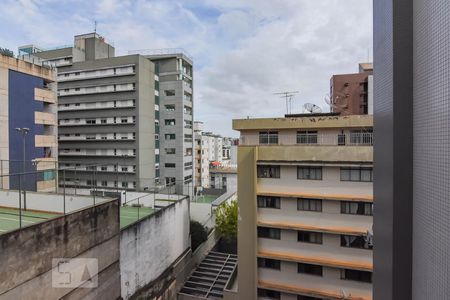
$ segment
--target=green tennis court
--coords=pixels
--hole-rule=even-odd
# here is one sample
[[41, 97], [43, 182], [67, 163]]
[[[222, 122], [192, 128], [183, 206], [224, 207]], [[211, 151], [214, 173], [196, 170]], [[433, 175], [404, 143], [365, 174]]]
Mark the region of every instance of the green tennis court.
[[[4, 208], [0, 207], [0, 234], [13, 230], [20, 228], [20, 218], [18, 209], [8, 208]], [[46, 220], [59, 216], [59, 214], [45, 213], [30, 211], [22, 211], [22, 227], [28, 226], [45, 221]]]
[[216, 199], [219, 197], [215, 195], [202, 195], [200, 196], [196, 196], [194, 202], [203, 203], [211, 203]]
[[151, 208], [147, 207], [141, 207], [125, 206], [121, 206], [120, 211], [120, 224], [121, 228], [123, 228], [153, 213], [155, 211]]

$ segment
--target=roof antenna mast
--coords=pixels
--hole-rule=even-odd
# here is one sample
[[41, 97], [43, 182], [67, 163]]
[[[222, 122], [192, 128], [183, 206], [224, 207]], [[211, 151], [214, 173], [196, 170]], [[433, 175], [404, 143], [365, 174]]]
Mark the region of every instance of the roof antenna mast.
[[94, 20], [94, 33], [96, 33], [97, 29], [97, 22], [98, 21]]
[[286, 91], [284, 92], [274, 93], [274, 95], [282, 95], [279, 97], [284, 98], [285, 98], [286, 104], [286, 114], [291, 114], [292, 110], [292, 98], [293, 98], [295, 94], [299, 93], [299, 91]]

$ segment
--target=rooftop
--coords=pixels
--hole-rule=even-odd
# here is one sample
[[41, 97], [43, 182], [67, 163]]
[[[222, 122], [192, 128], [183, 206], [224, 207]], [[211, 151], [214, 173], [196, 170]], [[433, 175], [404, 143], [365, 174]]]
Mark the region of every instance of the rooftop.
[[360, 115], [338, 116], [323, 115], [315, 116], [308, 115], [304, 116], [298, 117], [264, 118], [244, 119], [234, 119], [232, 123], [233, 129], [238, 131], [245, 130], [260, 130], [264, 129], [271, 130], [281, 129], [318, 128], [364, 128], [373, 126], [373, 115]]

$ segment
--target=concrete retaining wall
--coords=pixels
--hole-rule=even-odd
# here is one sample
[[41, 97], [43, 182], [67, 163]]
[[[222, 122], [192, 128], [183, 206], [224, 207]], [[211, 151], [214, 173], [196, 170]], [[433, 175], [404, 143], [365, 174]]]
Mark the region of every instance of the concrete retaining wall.
[[[97, 299], [100, 294], [102, 299], [115, 299], [120, 297], [119, 240], [119, 201], [109, 201], [104, 203], [18, 230], [13, 231], [0, 235], [0, 295], [0, 299], [58, 299], [65, 297], [72, 299]], [[98, 288], [54, 288], [52, 284], [52, 258], [93, 258], [98, 260]]]
[[125, 228], [121, 231], [120, 240], [120, 249], [121, 293], [123, 298], [128, 299], [140, 289], [144, 287], [151, 289], [148, 285], [163, 274], [190, 247], [189, 234], [189, 201], [187, 197], [158, 211], [144, 219]]

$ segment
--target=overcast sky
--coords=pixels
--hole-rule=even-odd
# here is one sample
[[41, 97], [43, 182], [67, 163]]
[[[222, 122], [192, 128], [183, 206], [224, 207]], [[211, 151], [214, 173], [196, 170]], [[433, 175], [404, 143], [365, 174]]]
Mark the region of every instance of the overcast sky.
[[93, 31], [95, 19], [98, 23], [96, 31], [114, 43], [117, 55], [126, 55], [132, 49], [183, 48], [194, 57], [195, 120], [204, 121], [206, 129], [225, 135], [238, 136], [230, 127], [233, 118], [282, 116], [286, 110], [284, 101], [272, 93], [286, 91], [300, 91], [293, 101], [293, 111], [301, 112], [303, 103], [312, 102], [329, 111], [324, 99], [329, 92], [329, 80], [332, 74], [357, 72], [358, 63], [372, 59], [372, 0], [138, 0], [2, 0], [0, 36], [0, 47], [6, 47], [17, 52], [17, 47], [26, 44], [34, 44], [44, 47], [73, 44], [73, 36]]

